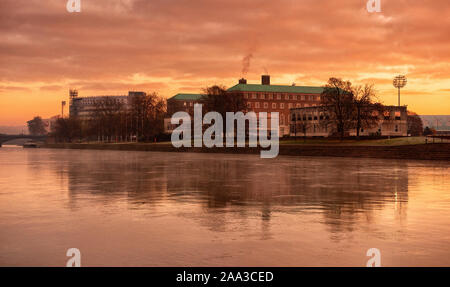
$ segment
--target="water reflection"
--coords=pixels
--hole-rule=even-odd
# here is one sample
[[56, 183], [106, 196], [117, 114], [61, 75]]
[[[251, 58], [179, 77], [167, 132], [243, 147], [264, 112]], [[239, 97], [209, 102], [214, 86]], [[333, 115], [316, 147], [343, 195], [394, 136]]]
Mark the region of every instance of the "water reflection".
[[422, 265], [450, 265], [450, 248], [448, 244], [450, 236], [450, 188], [449, 165], [445, 162], [435, 162], [342, 158], [279, 157], [272, 160], [262, 160], [258, 156], [240, 155], [161, 153], [106, 151], [2, 149], [0, 155], [0, 265], [39, 265], [64, 266], [66, 249], [75, 246], [83, 250], [85, 265], [96, 266], [209, 266], [365, 266], [367, 249], [375, 247], [382, 250], [383, 266]]
[[169, 202], [199, 206], [206, 215], [180, 213], [180, 216], [191, 216], [201, 224], [215, 231], [227, 231], [228, 220], [223, 213], [232, 213], [240, 219], [240, 226], [245, 226], [246, 218], [258, 216], [263, 223], [262, 238], [270, 238], [270, 222], [274, 213], [300, 214], [318, 213], [323, 216], [322, 222], [326, 224], [333, 239], [340, 239], [339, 234], [353, 231], [355, 225], [363, 221], [370, 223], [375, 220], [373, 211], [381, 209], [387, 204], [394, 204], [397, 221], [406, 221], [408, 196], [408, 169], [405, 161], [390, 161], [369, 159], [315, 158], [280, 158], [266, 162], [250, 155], [241, 156], [197, 154], [176, 154], [100, 152], [90, 154], [82, 159], [70, 158], [60, 162], [53, 170], [67, 181], [71, 208], [76, 208], [79, 200], [81, 205], [85, 193], [104, 204], [113, 201], [126, 199], [130, 209], [143, 209], [151, 212], [155, 206]]

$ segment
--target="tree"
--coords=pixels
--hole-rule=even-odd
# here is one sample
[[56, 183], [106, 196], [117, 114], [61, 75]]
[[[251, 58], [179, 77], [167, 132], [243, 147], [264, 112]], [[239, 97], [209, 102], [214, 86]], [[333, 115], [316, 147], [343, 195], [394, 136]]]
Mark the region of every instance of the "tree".
[[151, 93], [147, 94], [142, 94], [134, 95], [131, 101], [130, 112], [129, 110], [130, 118], [136, 123], [132, 126], [132, 130], [143, 140], [153, 140], [158, 135], [162, 133], [164, 129], [164, 116], [166, 112], [166, 107], [165, 100], [156, 93]]
[[75, 140], [81, 140], [82, 136], [82, 122], [76, 117], [71, 117], [67, 118], [58, 118], [55, 124], [52, 128], [52, 133], [56, 141], [71, 142]]
[[27, 121], [27, 122], [29, 133], [32, 135], [43, 135], [47, 133], [44, 122], [40, 116], [37, 116], [32, 119], [33, 120]]
[[407, 122], [408, 130], [408, 134], [410, 134], [412, 136], [421, 136], [424, 132], [422, 118], [415, 113], [411, 111], [408, 111]]
[[355, 110], [353, 114], [357, 137], [359, 138], [361, 129], [374, 127], [379, 121], [379, 115], [382, 115], [383, 111], [383, 105], [379, 103], [375, 102], [376, 95], [374, 90], [373, 85], [367, 85], [353, 87], [352, 90], [353, 102]]
[[237, 112], [246, 110], [247, 106], [246, 100], [244, 99], [243, 95], [239, 93], [227, 92], [225, 87], [216, 85], [204, 89], [205, 96], [202, 99], [202, 103], [204, 104], [205, 112], [210, 112], [214, 111], [220, 113], [224, 119], [227, 112]]
[[330, 78], [321, 95], [322, 109], [328, 116], [328, 119], [323, 123], [327, 125], [332, 122], [336, 127], [342, 141], [345, 135], [345, 132], [354, 126], [354, 103], [353, 99], [352, 86], [349, 81], [343, 81], [342, 79], [334, 78]]
[[123, 136], [122, 121], [123, 117], [122, 115], [125, 111], [124, 104], [119, 100], [114, 97], [104, 97], [95, 101], [94, 106], [94, 110], [92, 114], [92, 118], [87, 122], [88, 128], [88, 134], [103, 138], [106, 137], [110, 139], [114, 137], [118, 137]]

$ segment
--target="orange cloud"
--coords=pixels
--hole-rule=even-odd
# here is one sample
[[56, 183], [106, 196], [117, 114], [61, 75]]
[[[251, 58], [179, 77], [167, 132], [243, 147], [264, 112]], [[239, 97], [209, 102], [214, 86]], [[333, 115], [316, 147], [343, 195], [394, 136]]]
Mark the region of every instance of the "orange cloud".
[[[83, 96], [108, 93], [124, 94], [130, 89], [156, 91], [167, 97], [182, 91], [198, 91], [210, 84], [233, 85], [242, 74], [242, 60], [246, 55], [253, 54], [246, 76], [250, 82], [257, 82], [266, 68], [272, 75], [272, 83], [306, 85], [323, 85], [330, 76], [342, 77], [358, 83], [367, 82], [375, 84], [383, 101], [388, 104], [396, 104], [396, 91], [392, 86], [392, 77], [400, 73], [408, 74], [409, 82], [403, 93], [402, 101], [419, 114], [449, 114], [450, 108], [448, 88], [450, 84], [450, 18], [450, 3], [444, 0], [426, 1], [410, 0], [382, 1], [382, 13], [368, 13], [362, 0], [279, 0], [275, 1], [259, 0], [172, 0], [82, 1], [82, 13], [67, 13], [64, 0], [2, 0], [0, 6], [0, 124], [21, 124], [37, 113], [45, 117], [59, 113], [61, 100], [67, 99], [67, 89], [77, 87]], [[425, 100], [418, 95], [427, 95]]]

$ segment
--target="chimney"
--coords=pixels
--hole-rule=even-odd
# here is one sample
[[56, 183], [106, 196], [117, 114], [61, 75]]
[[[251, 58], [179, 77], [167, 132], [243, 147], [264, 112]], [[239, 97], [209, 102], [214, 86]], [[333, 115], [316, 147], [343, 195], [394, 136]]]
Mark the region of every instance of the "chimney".
[[261, 80], [262, 85], [270, 85], [270, 75], [262, 75]]
[[247, 84], [247, 80], [245, 78], [241, 78], [239, 81], [239, 84]]

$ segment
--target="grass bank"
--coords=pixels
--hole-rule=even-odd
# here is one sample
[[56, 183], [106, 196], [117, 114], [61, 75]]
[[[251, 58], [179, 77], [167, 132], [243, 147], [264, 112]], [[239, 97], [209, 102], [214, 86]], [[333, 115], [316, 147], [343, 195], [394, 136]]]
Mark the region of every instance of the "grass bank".
[[[336, 142], [319, 140], [319, 142], [313, 139], [308, 140], [284, 141], [280, 142], [280, 147], [279, 154], [293, 156], [313, 156], [374, 158], [397, 159], [438, 160], [443, 160], [450, 161], [450, 143], [416, 144], [422, 139], [406, 138], [397, 138], [399, 139], [362, 141], [354, 142], [350, 141]], [[216, 153], [251, 154], [260, 154], [260, 148], [191, 148], [175, 148], [169, 143], [59, 143], [57, 144], [44, 144], [40, 147], [49, 148], [108, 150], [144, 151], [155, 152], [183, 152]]]

